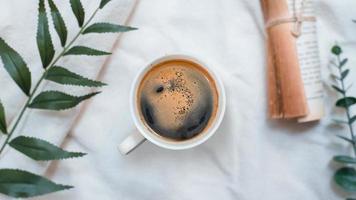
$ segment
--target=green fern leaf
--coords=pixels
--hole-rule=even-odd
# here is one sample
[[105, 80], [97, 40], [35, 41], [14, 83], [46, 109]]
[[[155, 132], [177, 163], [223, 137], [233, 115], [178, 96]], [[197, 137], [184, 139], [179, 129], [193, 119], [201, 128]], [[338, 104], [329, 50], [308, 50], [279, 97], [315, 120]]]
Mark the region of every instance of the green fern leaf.
[[74, 14], [78, 22], [79, 27], [82, 27], [85, 19], [85, 13], [84, 9], [80, 0], [70, 0], [71, 7]]
[[31, 137], [21, 136], [19, 136], [11, 141], [9, 144], [11, 147], [31, 158], [37, 161], [41, 161], [58, 160], [79, 157], [81, 157], [87, 154], [84, 153], [76, 152], [69, 152], [62, 149], [44, 140]]
[[46, 178], [26, 171], [15, 169], [0, 169], [0, 193], [13, 197], [18, 198], [25, 198], [37, 196], [59, 191], [65, 190], [73, 188], [72, 186], [57, 184], [51, 181]]
[[110, 2], [112, 0], [101, 0], [100, 7], [100, 9], [104, 8], [106, 4]]
[[4, 65], [4, 67], [11, 77], [15, 82], [27, 96], [29, 95], [31, 88], [31, 74], [26, 64], [23, 59], [18, 53], [5, 43], [5, 42], [1, 37], [0, 39], [0, 56]]
[[36, 96], [29, 106], [31, 108], [39, 109], [52, 110], [63, 110], [72, 108], [76, 106], [83, 101], [92, 97], [100, 93], [101, 92], [96, 92], [88, 94], [89, 95], [79, 96], [74, 96], [66, 94], [62, 92], [56, 91], [45, 91]]
[[67, 29], [64, 21], [57, 7], [53, 1], [54, 0], [48, 0], [51, 11], [51, 14], [54, 26], [57, 33], [60, 39], [61, 43], [62, 46], [64, 47], [66, 43], [67, 39]]
[[48, 66], [51, 62], [53, 58], [55, 53], [51, 37], [49, 30], [47, 14], [45, 9], [44, 0], [39, 0], [38, 19], [37, 38], [36, 36], [37, 42], [37, 44], [39, 51], [42, 63], [43, 68], [47, 68]]
[[45, 79], [48, 80], [61, 84], [68, 85], [73, 85], [91, 87], [100, 87], [106, 85], [106, 84], [101, 82], [92, 80], [87, 78], [85, 78], [66, 69], [62, 67], [56, 66], [48, 70], [47, 75], [46, 73]]
[[5, 114], [5, 110], [2, 103], [1, 102], [0, 100], [0, 132], [5, 133], [3, 134], [7, 134], [7, 127]]
[[110, 55], [111, 53], [98, 50], [83, 46], [75, 46], [70, 49], [64, 54], [65, 56], [70, 55], [82, 55], [95, 56]]

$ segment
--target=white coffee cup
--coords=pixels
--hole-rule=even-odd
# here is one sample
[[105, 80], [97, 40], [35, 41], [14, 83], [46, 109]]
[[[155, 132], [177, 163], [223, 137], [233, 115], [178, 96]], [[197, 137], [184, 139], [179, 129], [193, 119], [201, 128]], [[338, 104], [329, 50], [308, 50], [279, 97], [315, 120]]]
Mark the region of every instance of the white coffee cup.
[[[130, 96], [130, 103], [131, 115], [135, 125], [137, 129], [137, 131], [128, 136], [119, 146], [119, 149], [122, 154], [128, 154], [141, 144], [146, 140], [148, 140], [153, 143], [160, 147], [173, 150], [181, 150], [195, 147], [201, 144], [210, 138], [216, 131], [221, 123], [224, 116], [226, 104], [226, 99], [225, 92], [222, 81], [212, 69], [208, 67], [208, 65], [193, 57], [184, 55], [169, 55], [155, 60], [141, 70], [135, 78], [131, 89]], [[152, 132], [145, 124], [142, 120], [140, 116], [139, 107], [137, 104], [137, 91], [142, 80], [146, 73], [153, 67], [161, 63], [170, 60], [185, 60], [193, 62], [197, 64], [206, 69], [215, 82], [218, 94], [218, 104], [217, 111], [216, 115], [208, 129], [204, 131], [197, 136], [187, 140], [181, 141], [171, 141], [163, 138]]]

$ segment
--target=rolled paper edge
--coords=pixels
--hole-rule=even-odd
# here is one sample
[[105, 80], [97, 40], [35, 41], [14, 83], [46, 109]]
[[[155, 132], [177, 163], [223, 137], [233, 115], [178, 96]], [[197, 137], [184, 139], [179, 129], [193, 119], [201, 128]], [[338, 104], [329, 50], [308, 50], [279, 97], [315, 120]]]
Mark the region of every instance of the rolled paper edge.
[[313, 99], [308, 101], [310, 112], [307, 116], [299, 118], [298, 119], [297, 121], [300, 123], [312, 122], [321, 120], [324, 115], [324, 100], [322, 99]]
[[[286, 25], [281, 24], [281, 26], [277, 26], [266, 29], [267, 35], [266, 50], [267, 48], [267, 59], [268, 99], [268, 112], [269, 118], [276, 119], [290, 119], [304, 117], [308, 115], [309, 111], [300, 70], [300, 66], [298, 58], [297, 49], [295, 42], [296, 39], [292, 36], [291, 37], [292, 41], [288, 42], [288, 50], [295, 49], [287, 53], [291, 56], [292, 63], [294, 58], [294, 61], [296, 63], [291, 66], [298, 67], [298, 69], [292, 69], [296, 75], [300, 77], [296, 82], [292, 82], [287, 80], [282, 81], [280, 76], [283, 76], [280, 71], [281, 67], [286, 67], [281, 65], [285, 62], [277, 62], [276, 59], [275, 45], [273, 43], [273, 37], [278, 37], [278, 36], [271, 34], [271, 29], [277, 29], [284, 30]], [[277, 2], [279, 3], [284, 1], [266, 0], [261, 0], [261, 4], [265, 19], [265, 21], [269, 21], [268, 17], [271, 15], [266, 13], [270, 12], [266, 6]], [[294, 99], [296, 95], [290, 95], [291, 94], [297, 94], [299, 99]], [[298, 104], [298, 108], [293, 108], [290, 106], [297, 106], [294, 104]], [[287, 5], [280, 5], [280, 7], [285, 7], [288, 9]], [[284, 33], [287, 34], [292, 34], [289, 30]], [[296, 91], [289, 91], [287, 90], [291, 88]], [[289, 96], [283, 93], [288, 92]], [[289, 45], [293, 44], [294, 48]], [[283, 91], [283, 87], [286, 90], [286, 91]], [[289, 11], [282, 11], [287, 13]], [[283, 84], [290, 84], [288, 85], [281, 85]], [[286, 4], [286, 1], [283, 2]]]

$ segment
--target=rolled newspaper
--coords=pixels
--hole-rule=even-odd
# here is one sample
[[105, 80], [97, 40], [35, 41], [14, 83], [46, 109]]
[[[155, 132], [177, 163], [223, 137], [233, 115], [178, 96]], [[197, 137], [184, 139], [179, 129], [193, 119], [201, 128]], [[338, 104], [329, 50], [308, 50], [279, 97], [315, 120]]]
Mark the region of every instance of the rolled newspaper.
[[316, 38], [315, 17], [310, 16], [311, 5], [309, 1], [307, 5], [305, 0], [261, 0], [261, 5], [264, 15], [267, 37], [266, 43], [267, 49], [267, 65], [268, 93], [268, 99], [269, 117], [275, 119], [287, 119], [296, 118], [301, 122], [312, 121], [320, 119], [323, 115], [322, 108], [322, 87], [320, 79], [320, 64]]

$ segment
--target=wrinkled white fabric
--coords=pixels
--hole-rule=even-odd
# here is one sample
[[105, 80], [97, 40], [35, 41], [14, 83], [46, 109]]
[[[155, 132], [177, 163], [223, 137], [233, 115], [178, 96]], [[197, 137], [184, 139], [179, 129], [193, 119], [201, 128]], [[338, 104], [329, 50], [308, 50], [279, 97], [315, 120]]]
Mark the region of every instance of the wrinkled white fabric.
[[[336, 133], [347, 136], [347, 129], [332, 126], [330, 118], [343, 115], [332, 106], [338, 95], [327, 87], [329, 80], [329, 61], [332, 57], [329, 52], [332, 45], [337, 42], [344, 47], [345, 56], [351, 58], [348, 65], [351, 69], [356, 63], [355, 55], [356, 25], [351, 20], [356, 18], [354, 11], [356, 4], [353, 0], [336, 1], [330, 0], [316, 0], [319, 45], [323, 75], [325, 84], [326, 117], [318, 123], [300, 124], [293, 122], [270, 121], [266, 117], [266, 83], [265, 55], [263, 22], [259, 1], [241, 0], [216, 1], [212, 0], [139, 0], [129, 23], [132, 26], [139, 27], [138, 31], [123, 34], [115, 44], [113, 54], [101, 69], [99, 78], [109, 84], [101, 94], [88, 103], [78, 119], [73, 122], [74, 117], [71, 113], [61, 115], [38, 112], [30, 114], [46, 117], [45, 127], [62, 133], [62, 138], [67, 135], [61, 146], [67, 149], [83, 151], [89, 154], [84, 158], [51, 163], [45, 174], [57, 182], [75, 185], [74, 189], [45, 196], [35, 199], [93, 199], [154, 200], [158, 199], [177, 200], [203, 199], [276, 200], [295, 200], [306, 199], [310, 200], [339, 199], [348, 197], [332, 184], [332, 174], [339, 166], [330, 162], [333, 155], [351, 153], [346, 144], [335, 137]], [[217, 133], [209, 141], [198, 147], [183, 151], [173, 151], [162, 149], [147, 141], [128, 156], [118, 154], [117, 145], [129, 134], [136, 131], [129, 112], [129, 90], [136, 72], [155, 58], [172, 53], [182, 53], [195, 56], [211, 65], [223, 79], [227, 94], [227, 111], [222, 124]], [[10, 10], [7, 19], [16, 10], [10, 6], [3, 12], [1, 6], [0, 23], [1, 35], [14, 43], [21, 38], [26, 46], [20, 51], [29, 63], [40, 65], [34, 55], [35, 41], [25, 38], [11, 23], [7, 23], [5, 11]], [[9, 93], [17, 88], [9, 84], [9, 90], [0, 93], [8, 107], [12, 107], [10, 113], [15, 113], [20, 100], [15, 100], [21, 93]], [[32, 13], [22, 13], [15, 16], [27, 22], [20, 28], [24, 31], [33, 30], [35, 18], [35, 4], [28, 8]], [[11, 152], [17, 158], [16, 162], [9, 158], [12, 167], [18, 164], [32, 166], [32, 162]], [[40, 123], [36, 126], [29, 126], [27, 121], [25, 130], [35, 135], [34, 131], [40, 131], [44, 123]], [[77, 70], [95, 74], [90, 68], [98, 69], [99, 65], [88, 66], [81, 64]], [[82, 59], [69, 62], [94, 64], [92, 60]], [[55, 133], [46, 131], [39, 135], [51, 139]], [[7, 83], [5, 73], [0, 70], [1, 84]], [[355, 80], [356, 70], [352, 70], [349, 81]], [[108, 45], [103, 40], [97, 38], [95, 44]], [[0, 1], [2, 6], [10, 5], [16, 0], [9, 2]], [[114, 9], [110, 17], [117, 17]], [[350, 90], [352, 94], [356, 93], [355, 87]], [[63, 118], [53, 123], [53, 118]], [[1, 166], [6, 165], [2, 159]], [[27, 35], [34, 35], [34, 31]]]

